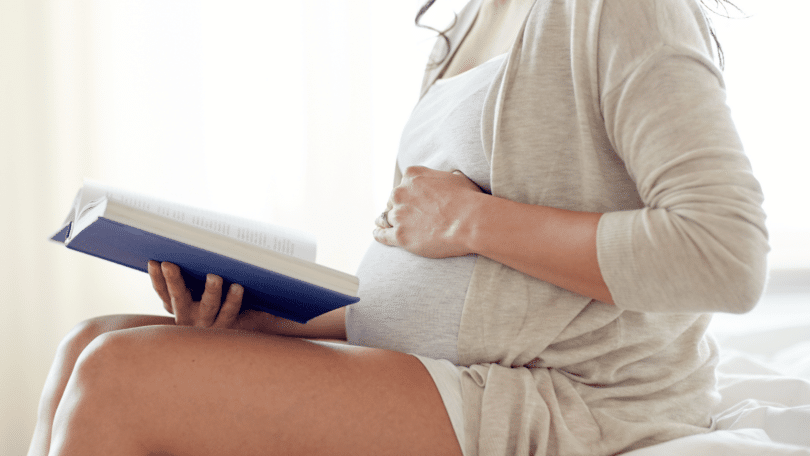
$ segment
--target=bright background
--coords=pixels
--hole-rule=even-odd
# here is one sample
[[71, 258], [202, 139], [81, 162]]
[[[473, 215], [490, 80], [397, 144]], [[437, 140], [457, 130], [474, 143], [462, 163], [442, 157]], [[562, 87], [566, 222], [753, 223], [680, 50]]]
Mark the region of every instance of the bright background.
[[[4, 199], [0, 229], [0, 454], [24, 455], [33, 427], [38, 397], [58, 341], [80, 320], [107, 313], [162, 312], [145, 275], [80, 255], [44, 241], [61, 223], [84, 177], [231, 213], [312, 231], [319, 240], [318, 262], [350, 273], [355, 270], [369, 241], [374, 218], [386, 204], [400, 131], [415, 101], [433, 33], [412, 26], [420, 1], [330, 0], [269, 1], [255, 0], [0, 0], [0, 193]], [[810, 218], [807, 201], [810, 196], [810, 147], [807, 142], [810, 69], [807, 57], [809, 0], [752, 0], [741, 4], [750, 19], [713, 19], [726, 52], [729, 102], [756, 172], [764, 186], [772, 240], [771, 266], [779, 273], [791, 269], [789, 283], [810, 282]], [[462, 0], [442, 0], [425, 22], [439, 26]]]

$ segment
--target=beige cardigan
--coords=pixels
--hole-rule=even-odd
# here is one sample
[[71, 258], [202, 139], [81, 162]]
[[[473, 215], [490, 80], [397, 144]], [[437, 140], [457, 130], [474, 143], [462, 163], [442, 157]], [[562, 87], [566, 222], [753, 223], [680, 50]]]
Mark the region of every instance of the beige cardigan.
[[[597, 246], [600, 268], [617, 305], [597, 302], [534, 278], [483, 257], [478, 258], [464, 306], [458, 344], [462, 375], [467, 455], [606, 455], [705, 431], [711, 427], [710, 409], [717, 399], [714, 389], [715, 345], [703, 335], [712, 311], [742, 313], [754, 307], [764, 286], [768, 245], [759, 183], [754, 179], [726, 105], [722, 76], [713, 62], [711, 40], [705, 19], [696, 0], [537, 0], [488, 94], [482, 120], [482, 142], [490, 163], [492, 195], [525, 203], [604, 213], [599, 224]], [[459, 16], [450, 36], [454, 51], [472, 23], [481, 0], [472, 0]], [[422, 94], [441, 73], [442, 67], [427, 69]], [[433, 58], [444, 53], [443, 43], [439, 40]]]

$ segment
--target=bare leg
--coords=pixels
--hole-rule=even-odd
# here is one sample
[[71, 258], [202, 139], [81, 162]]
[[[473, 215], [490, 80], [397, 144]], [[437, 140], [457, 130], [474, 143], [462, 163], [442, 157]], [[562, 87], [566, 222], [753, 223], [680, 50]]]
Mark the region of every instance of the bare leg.
[[314, 343], [298, 339], [227, 330], [202, 330], [186, 327], [154, 326], [111, 332], [96, 339], [82, 355], [67, 386], [54, 421], [51, 455], [217, 455], [313, 455], [460, 454], [459, 446], [439, 394], [429, 374], [415, 357], [401, 353], [358, 347]]
[[66, 336], [59, 346], [52, 366], [46, 381], [40, 401], [38, 413], [38, 419], [28, 454], [30, 456], [43, 456], [48, 454], [54, 415], [61, 400], [65, 387], [72, 372], [77, 359], [90, 342], [103, 333], [123, 329], [151, 325], [174, 325], [174, 319], [170, 317], [125, 315], [117, 315], [97, 318], [80, 323]]

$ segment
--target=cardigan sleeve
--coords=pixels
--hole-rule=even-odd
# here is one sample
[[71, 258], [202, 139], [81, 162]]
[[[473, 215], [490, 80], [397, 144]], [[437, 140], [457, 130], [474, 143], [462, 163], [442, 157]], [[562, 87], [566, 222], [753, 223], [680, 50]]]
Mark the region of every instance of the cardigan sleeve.
[[645, 43], [632, 46], [635, 30], [622, 33], [617, 24], [605, 23], [600, 38], [600, 105], [608, 137], [636, 186], [644, 208], [608, 213], [601, 218], [597, 235], [597, 249], [600, 269], [618, 308], [647, 312], [747, 312], [757, 303], [764, 287], [768, 246], [762, 192], [746, 157], [727, 106], [722, 76], [711, 59], [711, 49], [701, 31], [702, 15], [674, 17], [666, 6], [676, 0], [650, 1]]

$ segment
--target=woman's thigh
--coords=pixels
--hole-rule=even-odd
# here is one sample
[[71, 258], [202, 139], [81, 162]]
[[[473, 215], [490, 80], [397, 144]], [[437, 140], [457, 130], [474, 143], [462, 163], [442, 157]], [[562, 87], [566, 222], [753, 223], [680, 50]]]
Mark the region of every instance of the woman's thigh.
[[[310, 342], [304, 340], [228, 330], [201, 330], [187, 327], [153, 326], [110, 332], [94, 341], [80, 360], [72, 387], [78, 400], [70, 403], [79, 422], [68, 423], [64, 431], [98, 435], [104, 426], [108, 435], [138, 442], [151, 451], [178, 455], [367, 454], [460, 454], [459, 446], [440, 396], [428, 372], [415, 357], [401, 353], [361, 347]], [[81, 429], [82, 416], [104, 417], [90, 429]]]

